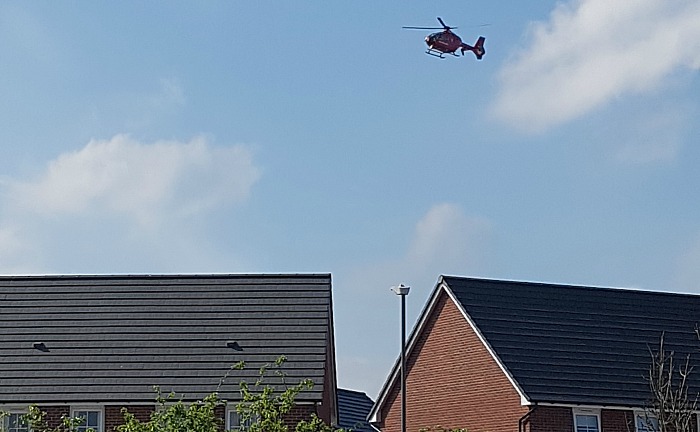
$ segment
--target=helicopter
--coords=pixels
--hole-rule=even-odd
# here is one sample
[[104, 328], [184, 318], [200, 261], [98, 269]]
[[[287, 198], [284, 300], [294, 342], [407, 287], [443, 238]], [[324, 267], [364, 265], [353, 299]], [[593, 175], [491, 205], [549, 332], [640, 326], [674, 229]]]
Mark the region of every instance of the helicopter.
[[480, 36], [473, 46], [462, 42], [461, 38], [451, 31], [454, 27], [447, 26], [440, 17], [436, 18], [443, 27], [422, 27], [404, 26], [403, 29], [423, 29], [427, 30], [434, 29], [442, 29], [443, 31], [431, 34], [425, 37], [425, 41], [428, 46], [427, 54], [441, 58], [445, 58], [443, 54], [450, 54], [457, 56], [456, 52], [459, 48], [463, 57], [465, 51], [472, 51], [478, 60], [482, 59], [486, 52], [484, 48], [485, 37]]

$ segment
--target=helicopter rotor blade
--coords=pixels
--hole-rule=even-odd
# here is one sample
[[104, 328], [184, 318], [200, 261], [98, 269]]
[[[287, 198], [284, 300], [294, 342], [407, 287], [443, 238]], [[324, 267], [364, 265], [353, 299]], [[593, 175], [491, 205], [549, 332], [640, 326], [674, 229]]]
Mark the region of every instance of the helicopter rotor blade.
[[455, 29], [458, 27], [451, 27], [445, 24], [443, 20], [439, 17], [437, 17], [437, 19], [446, 31], [447, 30]]
[[430, 30], [440, 30], [444, 28], [436, 27], [424, 27], [406, 26], [401, 27], [404, 29], [411, 29]]

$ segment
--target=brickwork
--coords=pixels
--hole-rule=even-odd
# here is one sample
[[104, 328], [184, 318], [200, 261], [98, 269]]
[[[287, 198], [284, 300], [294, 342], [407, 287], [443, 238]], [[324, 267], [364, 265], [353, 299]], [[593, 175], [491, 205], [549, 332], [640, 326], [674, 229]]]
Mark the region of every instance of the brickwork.
[[[424, 427], [442, 426], [452, 428], [467, 428], [472, 432], [515, 432], [518, 428], [518, 420], [529, 410], [521, 404], [519, 395], [451, 299], [442, 291], [434, 310], [407, 361], [407, 431], [415, 432]], [[395, 432], [400, 430], [400, 385], [397, 379], [394, 387], [389, 391], [384, 409], [380, 414], [380, 427], [383, 432]]]
[[[539, 406], [533, 411], [528, 424], [527, 432], [570, 432], [574, 431], [574, 416], [571, 408], [563, 407]], [[633, 415], [633, 411], [629, 410], [624, 410], [602, 409], [600, 412], [601, 432], [635, 432], [635, 428]]]
[[[312, 413], [316, 413], [316, 409], [315, 405], [299, 405], [295, 406], [285, 419], [285, 422], [292, 430], [300, 420], [309, 420]], [[105, 432], [113, 432], [116, 426], [123, 424], [123, 416], [121, 412], [122, 406], [116, 405], [108, 405], [104, 407], [104, 418]], [[60, 419], [63, 414], [70, 415], [70, 408], [66, 406], [58, 406], [56, 407], [41, 407], [42, 410], [47, 412], [47, 418], [49, 426], [56, 426], [60, 424]], [[132, 414], [140, 421], [145, 422], [149, 421], [151, 414], [156, 407], [152, 405], [131, 405], [126, 408]], [[222, 420], [222, 431], [226, 426], [225, 420], [226, 410], [224, 406], [220, 406], [215, 409], [215, 415]]]
[[603, 409], [601, 412], [601, 432], [635, 432], [635, 427], [633, 411], [625, 410], [615, 410]]
[[40, 410], [45, 413], [44, 419], [49, 427], [56, 427], [60, 425], [62, 417], [66, 416], [70, 416], [70, 407], [63, 405], [59, 405], [57, 406], [39, 406]]
[[[329, 368], [333, 361], [331, 354], [330, 348], [326, 353], [325, 373], [324, 376], [323, 391], [321, 404], [317, 408], [316, 414], [327, 424], [331, 424], [332, 409], [334, 404], [331, 403], [332, 391], [335, 382], [332, 376], [334, 369]], [[327, 345], [329, 346], [333, 346], [330, 340]]]
[[[104, 408], [104, 414], [105, 418], [104, 422], [105, 428], [105, 432], [112, 432], [116, 426], [123, 424], [123, 416], [121, 412], [122, 406], [118, 405], [106, 405]], [[149, 421], [151, 414], [156, 407], [153, 405], [131, 405], [127, 407], [128, 412], [132, 414], [138, 420], [144, 422]]]
[[[316, 404], [299, 404], [293, 408], [289, 414], [285, 417], [285, 423], [293, 430], [297, 423], [301, 420], [309, 420], [312, 414], [318, 414]], [[71, 407], [66, 405], [50, 406], [42, 405], [38, 407], [45, 413], [45, 419], [49, 427], [58, 427], [61, 423], [62, 417], [71, 415]], [[113, 432], [116, 426], [123, 424], [122, 405], [105, 405], [103, 411], [105, 432]], [[127, 408], [129, 413], [133, 414], [139, 421], [146, 422], [150, 420], [151, 414], [156, 407], [153, 405], [129, 405]], [[226, 426], [225, 420], [226, 410], [224, 406], [220, 406], [215, 409], [215, 415], [222, 420], [222, 431]]]
[[299, 404], [294, 407], [285, 417], [285, 422], [290, 428], [290, 430], [293, 430], [298, 422], [302, 420], [308, 420], [311, 418], [311, 414], [317, 414], [316, 406], [312, 404]]
[[573, 431], [573, 416], [571, 408], [561, 407], [537, 406], [529, 417], [527, 432], [569, 432]]
[[[71, 415], [71, 407], [64, 405], [57, 406], [40, 406], [39, 409], [45, 413], [45, 419], [49, 427], [57, 427], [61, 425], [62, 421], [62, 417]], [[114, 431], [116, 426], [123, 424], [123, 416], [121, 412], [122, 407], [117, 405], [108, 405], [103, 408], [105, 432], [110, 432]], [[310, 419], [311, 414], [316, 412], [314, 405], [297, 405], [290, 413], [284, 421], [293, 429], [300, 420], [306, 420]], [[155, 406], [143, 406], [133, 405], [128, 407], [128, 411], [132, 414], [140, 421], [145, 422], [149, 421]], [[225, 419], [226, 407], [220, 406], [215, 409], [215, 415], [222, 420], [222, 430], [226, 428]]]

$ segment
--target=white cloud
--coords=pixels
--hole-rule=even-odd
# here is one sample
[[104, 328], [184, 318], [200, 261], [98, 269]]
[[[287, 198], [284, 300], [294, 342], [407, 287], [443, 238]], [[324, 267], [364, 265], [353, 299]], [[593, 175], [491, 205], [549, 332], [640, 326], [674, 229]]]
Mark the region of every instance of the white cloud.
[[213, 146], [203, 138], [196, 138], [188, 142], [170, 141], [142, 143], [125, 135], [118, 135], [108, 140], [93, 140], [79, 150], [63, 154], [48, 163], [44, 170], [33, 179], [5, 179], [1, 185], [4, 198], [0, 212], [0, 244], [4, 249], [0, 271], [11, 272], [16, 268], [29, 268], [36, 272], [90, 272], [149, 271], [197, 271], [193, 264], [214, 266], [229, 258], [221, 257], [206, 261], [216, 254], [208, 243], [211, 239], [198, 234], [197, 229], [211, 212], [246, 200], [261, 174], [253, 162], [252, 152], [244, 146]]
[[580, 0], [558, 5], [551, 14], [548, 22], [532, 24], [526, 43], [527, 47], [510, 62], [506, 64], [500, 74], [500, 90], [493, 108], [497, 116], [519, 128], [529, 131], [540, 131], [583, 115], [622, 95], [649, 91], [662, 84], [664, 79], [680, 68], [700, 69], [700, 3], [694, 0], [668, 2], [663, 0]]
[[20, 210], [47, 216], [54, 214], [76, 214], [111, 212], [122, 214], [144, 224], [156, 223], [165, 217], [180, 216], [205, 211], [218, 204], [241, 201], [247, 197], [252, 186], [259, 177], [259, 170], [253, 165], [251, 152], [242, 146], [214, 148], [201, 137], [186, 143], [163, 141], [145, 145], [124, 135], [118, 135], [109, 140], [93, 140], [80, 150], [62, 155], [49, 163], [46, 170], [39, 178], [29, 181], [18, 181], [10, 184], [10, 195]]
[[405, 283], [418, 287], [426, 292], [432, 288], [439, 275], [444, 274], [468, 275], [483, 271], [488, 265], [492, 229], [490, 221], [482, 217], [466, 215], [460, 206], [452, 203], [442, 203], [432, 206], [416, 224], [407, 249], [386, 261], [371, 264], [358, 270], [352, 280], [363, 279], [363, 283], [353, 284], [359, 286], [388, 286]]
[[[407, 322], [410, 329], [440, 274], [477, 275], [488, 267], [488, 259], [491, 254], [492, 224], [485, 218], [467, 215], [460, 206], [450, 203], [442, 203], [433, 206], [416, 224], [407, 249], [385, 261], [354, 269], [348, 275], [334, 271], [336, 302], [352, 302], [354, 308], [339, 309], [335, 312], [337, 337], [347, 341], [357, 340], [358, 347], [347, 352], [339, 348], [338, 357], [340, 386], [364, 391], [373, 398], [378, 393], [396, 357], [387, 352], [386, 341], [397, 341], [396, 327], [387, 328], [385, 315], [398, 313], [397, 297], [388, 288], [402, 282], [411, 286], [408, 302]], [[353, 335], [373, 332], [374, 338], [353, 338]], [[353, 311], [361, 311], [361, 317], [345, 315]]]
[[[479, 268], [482, 262], [486, 240], [490, 233], [490, 223], [483, 218], [466, 216], [458, 205], [444, 203], [433, 206], [428, 212], [417, 224], [411, 246], [404, 260], [406, 267], [412, 271], [438, 271], [443, 274], [453, 272], [462, 273], [469, 268]], [[438, 274], [432, 274], [434, 279]]]

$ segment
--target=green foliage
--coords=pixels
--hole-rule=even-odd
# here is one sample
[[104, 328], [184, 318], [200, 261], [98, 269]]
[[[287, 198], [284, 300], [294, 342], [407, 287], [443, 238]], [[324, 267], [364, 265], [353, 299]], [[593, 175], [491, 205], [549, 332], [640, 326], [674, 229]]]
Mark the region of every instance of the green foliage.
[[[240, 382], [241, 401], [237, 404], [235, 408], [241, 420], [242, 427], [234, 428], [233, 432], [288, 432], [288, 427], [284, 420], [285, 416], [294, 408], [296, 398], [302, 391], [313, 389], [313, 383], [310, 379], [306, 379], [294, 385], [287, 385], [285, 375], [282, 368], [287, 359], [282, 355], [273, 363], [267, 364], [260, 368], [258, 378], [252, 386], [245, 381]], [[341, 432], [341, 430], [330, 427], [314, 414], [310, 420], [298, 422], [294, 432]], [[284, 389], [280, 392], [276, 392], [272, 386], [266, 384], [265, 380], [270, 373], [281, 378]], [[245, 368], [245, 362], [240, 362], [231, 368], [240, 371]]]
[[[288, 359], [282, 355], [272, 363], [267, 364], [259, 369], [258, 377], [252, 385], [243, 380], [239, 384], [241, 399], [235, 406], [235, 410], [240, 418], [242, 426], [233, 428], [230, 432], [290, 432], [284, 418], [294, 408], [297, 396], [303, 391], [313, 389], [313, 383], [309, 378], [293, 385], [287, 384], [283, 366]], [[220, 432], [224, 430], [224, 425], [216, 410], [225, 411], [226, 401], [219, 398], [219, 391], [231, 373], [246, 368], [245, 362], [239, 362], [221, 379], [217, 388], [200, 401], [189, 403], [184, 402], [171, 393], [164, 397], [159, 387], [155, 387], [156, 397], [156, 409], [152, 412], [148, 421], [140, 421], [126, 408], [122, 408], [123, 424], [116, 427], [116, 432]], [[22, 418], [30, 427], [32, 432], [77, 432], [77, 427], [82, 424], [84, 419], [62, 417], [60, 427], [52, 428], [47, 425], [44, 413], [33, 404]], [[328, 425], [315, 415], [309, 419], [299, 422], [293, 432], [346, 432]], [[271, 374], [281, 379], [282, 386], [277, 390], [265, 381]], [[0, 412], [0, 432], [2, 432], [3, 418], [9, 414]]]
[[[21, 421], [28, 426], [31, 432], [76, 432], [78, 427], [84, 423], [85, 419], [66, 416], [62, 416], [60, 424], [55, 427], [49, 427], [46, 418], [46, 413], [42, 411], [35, 405], [30, 405], [28, 408], [27, 413], [21, 416]], [[4, 419], [10, 415], [6, 412], [0, 412], [0, 431], [4, 431]], [[87, 429], [86, 432], [95, 432], [91, 429]]]
[[176, 400], [173, 392], [164, 397], [158, 387], [156, 387], [156, 408], [151, 414], [149, 421], [143, 422], [137, 419], [133, 414], [129, 413], [127, 408], [122, 408], [124, 423], [116, 427], [116, 432], [219, 432], [223, 429], [221, 420], [215, 415], [215, 408], [225, 405], [219, 398], [216, 392], [210, 394], [201, 401], [187, 404], [180, 400]]
[[310, 421], [303, 420], [298, 423], [295, 429], [295, 432], [350, 432], [351, 430], [347, 431], [329, 426], [314, 414], [312, 414]]
[[[296, 398], [302, 391], [313, 388], [313, 381], [306, 379], [294, 385], [287, 385], [286, 378], [282, 368], [287, 359], [282, 355], [272, 363], [266, 364], [259, 369], [256, 381], [252, 385], [244, 380], [239, 383], [241, 401], [236, 404], [235, 409], [241, 421], [241, 426], [232, 428], [231, 432], [290, 432], [285, 422], [285, 416], [294, 408]], [[173, 393], [164, 398], [157, 389], [157, 409], [152, 413], [149, 422], [141, 422], [128, 412], [127, 408], [122, 409], [124, 424], [117, 427], [117, 432], [219, 432], [224, 429], [222, 422], [215, 413], [217, 407], [225, 407], [226, 402], [219, 398], [219, 391], [231, 373], [237, 370], [243, 370], [246, 366], [244, 362], [239, 362], [231, 367], [230, 371], [221, 379], [216, 390], [202, 400], [188, 405], [180, 400], [175, 401]], [[297, 426], [294, 432], [343, 432], [327, 425], [315, 415], [308, 421], [302, 421]], [[283, 391], [276, 391], [274, 387], [265, 382], [270, 374], [281, 378]]]

